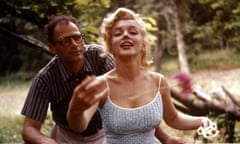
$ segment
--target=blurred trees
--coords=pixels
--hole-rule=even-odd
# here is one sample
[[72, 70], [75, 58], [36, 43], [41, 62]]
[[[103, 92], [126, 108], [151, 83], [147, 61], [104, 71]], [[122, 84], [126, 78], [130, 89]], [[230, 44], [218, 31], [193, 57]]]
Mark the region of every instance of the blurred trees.
[[41, 1], [25, 0], [20, 1], [16, 0], [0, 0], [0, 46], [1, 50], [0, 67], [0, 75], [3, 76], [3, 75], [18, 71], [32, 71], [36, 72], [50, 59], [49, 55], [33, 49], [31, 48], [44, 48], [43, 51], [47, 50], [46, 44], [46, 40], [43, 34], [43, 28], [46, 23], [51, 16], [57, 13], [70, 13], [74, 16], [79, 20], [81, 26], [81, 30], [85, 35], [85, 40], [88, 42], [97, 42], [98, 34], [98, 27], [106, 10], [110, 5], [110, 0], [99, 0], [94, 2], [91, 0], [54, 0], [56, 1], [48, 0], [39, 0]]
[[[239, 52], [240, 32], [240, 2], [237, 0], [177, 0], [140, 0], [126, 0], [122, 1], [114, 0], [43, 0], [38, 1], [28, 0], [2, 0], [0, 3], [0, 46], [1, 50], [0, 69], [0, 76], [10, 72], [23, 70], [28, 71], [36, 71], [49, 60], [50, 56], [30, 48], [38, 48], [42, 46], [46, 49], [46, 41], [42, 33], [44, 25], [53, 14], [60, 13], [70, 13], [77, 17], [81, 25], [81, 30], [85, 35], [85, 39], [87, 43], [99, 43], [98, 36], [98, 28], [102, 20], [106, 13], [111, 12], [118, 7], [127, 7], [139, 12], [147, 22], [150, 37], [153, 41], [151, 42], [154, 55], [154, 62], [156, 70], [160, 70], [163, 56], [179, 56], [179, 70], [187, 72], [192, 70], [187, 65], [195, 63], [194, 58], [200, 52], [207, 49], [223, 49], [232, 48]], [[21, 40], [22, 36], [26, 39]]]
[[142, 15], [154, 18], [156, 23], [157, 31], [150, 32], [156, 36], [156, 40], [153, 47], [154, 57], [154, 61], [156, 70], [161, 70], [161, 65], [162, 57], [168, 55], [178, 56], [179, 60], [179, 70], [187, 73], [191, 71], [191, 68], [187, 68], [189, 64], [195, 63], [194, 59], [201, 51], [210, 49], [233, 48], [239, 51], [239, 29], [240, 31], [239, 22], [239, 17], [240, 3], [238, 0], [234, 0], [230, 2], [226, 0], [150, 0], [142, 0], [140, 1], [128, 0], [123, 1], [111, 0], [111, 7], [127, 7], [133, 9]]
[[[224, 49], [225, 48], [229, 48], [234, 47], [236, 46], [237, 42], [239, 45], [240, 39], [240, 1], [236, 0], [230, 0], [232, 1], [224, 0], [199, 0], [199, 4], [201, 5], [202, 9], [202, 13], [198, 12], [198, 15], [194, 17], [194, 21], [198, 22], [197, 33], [194, 34], [194, 38], [207, 40], [204, 42], [206, 43], [215, 44], [212, 46], [217, 46]], [[204, 12], [209, 13], [208, 15], [206, 14], [201, 14]], [[212, 40], [212, 43], [208, 42]], [[237, 48], [239, 49], [239, 47], [236, 47]]]

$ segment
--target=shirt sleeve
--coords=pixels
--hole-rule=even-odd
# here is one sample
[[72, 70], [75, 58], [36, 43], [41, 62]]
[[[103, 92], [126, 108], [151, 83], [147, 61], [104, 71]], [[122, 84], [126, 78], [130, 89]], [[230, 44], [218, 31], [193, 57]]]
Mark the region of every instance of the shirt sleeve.
[[112, 55], [106, 55], [105, 58], [104, 64], [102, 65], [104, 65], [103, 69], [104, 73], [108, 72], [109, 71], [115, 67], [114, 59], [113, 59]]
[[49, 103], [49, 99], [48, 94], [49, 96], [49, 91], [47, 86], [42, 79], [38, 76], [33, 80], [33, 81], [27, 96], [23, 107], [21, 113], [23, 115], [24, 115], [29, 118], [42, 122], [44, 122], [47, 112]]
[[115, 67], [114, 59], [112, 55], [109, 54], [103, 55], [103, 48], [101, 46], [97, 45], [88, 45], [85, 53], [86, 55], [85, 60], [87, 60], [89, 62], [92, 69], [96, 71], [94, 72], [98, 75], [101, 75], [107, 72]]

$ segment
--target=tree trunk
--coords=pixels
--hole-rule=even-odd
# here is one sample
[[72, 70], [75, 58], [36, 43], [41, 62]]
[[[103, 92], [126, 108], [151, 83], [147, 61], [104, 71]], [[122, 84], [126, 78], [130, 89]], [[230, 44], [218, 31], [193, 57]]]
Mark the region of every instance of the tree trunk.
[[182, 28], [181, 30], [182, 26], [181, 21], [178, 4], [176, 0], [174, 0], [172, 7], [173, 9], [174, 22], [175, 26], [176, 36], [177, 47], [178, 53], [178, 57], [180, 69], [180, 71], [186, 73], [186, 74], [190, 74], [189, 66], [188, 63], [186, 53], [186, 48], [184, 40], [184, 37], [182, 33]]
[[[157, 32], [157, 45], [154, 51], [155, 51], [154, 54], [154, 62], [156, 70], [158, 70], [158, 72], [161, 68], [161, 60], [163, 55], [164, 49], [162, 45], [162, 36], [160, 32]], [[160, 23], [159, 25], [160, 22], [158, 22], [158, 27], [160, 30], [160, 25], [159, 27]]]

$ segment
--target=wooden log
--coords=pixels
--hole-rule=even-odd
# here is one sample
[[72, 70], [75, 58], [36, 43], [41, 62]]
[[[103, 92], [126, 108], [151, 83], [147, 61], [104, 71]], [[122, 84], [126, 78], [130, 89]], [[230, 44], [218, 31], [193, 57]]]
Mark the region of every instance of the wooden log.
[[[182, 98], [179, 93], [173, 90], [171, 90], [171, 94], [174, 99], [182, 104], [184, 106], [180, 106], [180, 105], [175, 103], [176, 108], [185, 113], [192, 115], [203, 115], [207, 114], [210, 110], [213, 111], [214, 111], [220, 114], [221, 113], [230, 113], [233, 117], [236, 120], [240, 120], [240, 111], [238, 107], [234, 109], [227, 109], [228, 106], [224, 105], [221, 103], [217, 101], [210, 101], [206, 99], [199, 99], [189, 98], [191, 97], [186, 98]], [[197, 97], [201, 97], [202, 98], [202, 96], [199, 96], [199, 93], [194, 93]]]

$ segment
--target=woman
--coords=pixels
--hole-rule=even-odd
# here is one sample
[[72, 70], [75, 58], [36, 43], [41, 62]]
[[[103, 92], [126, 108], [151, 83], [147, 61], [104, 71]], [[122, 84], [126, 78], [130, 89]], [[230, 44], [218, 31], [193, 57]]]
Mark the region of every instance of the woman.
[[155, 138], [155, 129], [157, 138], [158, 136], [159, 125], [162, 119], [170, 126], [177, 129], [184, 130], [196, 129], [200, 126], [210, 123], [209, 119], [205, 117], [196, 117], [180, 114], [176, 110], [171, 100], [170, 91], [166, 78], [161, 73], [152, 72], [147, 70], [148, 62], [148, 42], [145, 24], [139, 15], [128, 9], [124, 8], [119, 8], [112, 14], [105, 18], [101, 27], [101, 32], [107, 52], [111, 53], [114, 56], [116, 67], [104, 75], [95, 80], [94, 77], [90, 77], [77, 89], [91, 89], [91, 83], [106, 82], [106, 89], [101, 93], [105, 93], [105, 96], [99, 96], [89, 97], [89, 101], [86, 101], [85, 111], [80, 116], [79, 112], [71, 111], [71, 103], [68, 114], [68, 118], [70, 126], [77, 131], [83, 131], [86, 127], [93, 114], [97, 109], [100, 111], [103, 121], [106, 134], [106, 138], [104, 143], [131, 144], [138, 143], [149, 144], [157, 144], [161, 143]]

